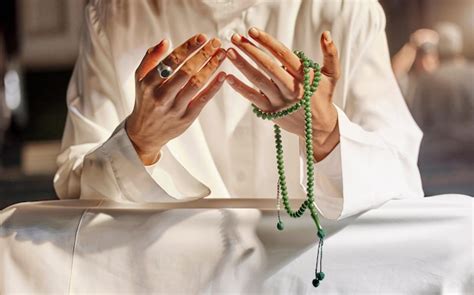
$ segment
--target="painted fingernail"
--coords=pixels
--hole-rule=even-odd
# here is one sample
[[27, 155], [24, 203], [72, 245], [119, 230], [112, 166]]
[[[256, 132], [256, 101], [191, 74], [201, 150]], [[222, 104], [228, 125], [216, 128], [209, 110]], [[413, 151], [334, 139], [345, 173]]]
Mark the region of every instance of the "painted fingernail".
[[230, 59], [235, 60], [237, 57], [234, 49], [230, 49], [227, 51], [227, 55]]
[[223, 51], [219, 51], [217, 54], [217, 57], [219, 61], [223, 60], [225, 57], [225, 53]]
[[215, 38], [211, 40], [211, 46], [214, 48], [219, 48], [221, 44], [220, 40], [216, 38]]
[[231, 76], [227, 76], [226, 81], [231, 85], [233, 85], [235, 82], [234, 78]]
[[200, 44], [204, 43], [207, 39], [207, 36], [203, 34], [199, 34], [196, 38], [197, 43]]
[[254, 38], [258, 37], [259, 36], [259, 32], [258, 29], [254, 28], [256, 27], [251, 27], [253, 28], [250, 28], [249, 33], [250, 36]]
[[324, 34], [324, 38], [327, 43], [328, 43], [332, 42], [332, 38], [330, 32], [328, 31], [326, 31], [322, 34]]
[[241, 40], [241, 36], [238, 34], [236, 33], [232, 35], [232, 41], [235, 42], [240, 42]]

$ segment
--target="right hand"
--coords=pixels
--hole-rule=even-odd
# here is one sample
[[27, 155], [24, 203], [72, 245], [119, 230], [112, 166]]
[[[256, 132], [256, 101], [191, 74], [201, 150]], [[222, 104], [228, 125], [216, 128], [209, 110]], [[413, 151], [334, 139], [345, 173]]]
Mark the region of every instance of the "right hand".
[[135, 73], [136, 95], [134, 108], [131, 114], [126, 120], [125, 129], [139, 157], [144, 165], [150, 165], [158, 161], [161, 149], [167, 142], [183, 133], [194, 121], [208, 101], [216, 94], [225, 80], [226, 74], [221, 72], [204, 88], [205, 84], [216, 71], [226, 56], [225, 50], [221, 48], [221, 42], [215, 38], [206, 43], [207, 39], [205, 35], [197, 34], [175, 49], [163, 59], [164, 64], [168, 65], [175, 71], [172, 76], [165, 79], [161, 78], [156, 67], [168, 49], [170, 43], [165, 39], [154, 47], [149, 49]]

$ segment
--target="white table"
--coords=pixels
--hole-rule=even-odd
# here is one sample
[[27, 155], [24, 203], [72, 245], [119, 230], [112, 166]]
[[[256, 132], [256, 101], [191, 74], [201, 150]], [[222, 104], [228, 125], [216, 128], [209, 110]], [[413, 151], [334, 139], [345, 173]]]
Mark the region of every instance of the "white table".
[[322, 221], [328, 233], [325, 243], [323, 267], [327, 277], [316, 290], [312, 286], [317, 241], [313, 222], [307, 214], [302, 219], [292, 220], [284, 214], [285, 229], [282, 233], [275, 229], [276, 213], [273, 209], [275, 201], [271, 199], [215, 199], [173, 204], [121, 204], [96, 200], [84, 201], [56, 201], [25, 203], [15, 205], [0, 211], [0, 294], [27, 293], [61, 294], [118, 293], [148, 294], [153, 293], [179, 294], [204, 293], [307, 294], [473, 294], [473, 198], [454, 194], [414, 200], [395, 200], [363, 214], [336, 222]]

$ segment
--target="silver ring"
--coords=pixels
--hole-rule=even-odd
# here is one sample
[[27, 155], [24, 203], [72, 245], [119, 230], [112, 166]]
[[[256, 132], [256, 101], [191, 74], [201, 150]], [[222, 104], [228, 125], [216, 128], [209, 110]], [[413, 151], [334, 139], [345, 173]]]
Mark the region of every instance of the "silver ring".
[[157, 66], [157, 70], [161, 78], [165, 79], [172, 75], [173, 71], [173, 69], [169, 66], [165, 64], [162, 62], [160, 62]]

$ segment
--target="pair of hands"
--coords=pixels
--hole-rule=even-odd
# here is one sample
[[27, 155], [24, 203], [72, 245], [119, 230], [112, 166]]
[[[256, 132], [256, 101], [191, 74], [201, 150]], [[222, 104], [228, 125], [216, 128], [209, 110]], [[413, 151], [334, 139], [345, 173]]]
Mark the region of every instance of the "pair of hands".
[[[242, 52], [255, 62], [258, 68], [253, 66], [235, 48], [223, 49], [220, 40], [216, 38], [209, 40], [202, 34], [195, 35], [176, 48], [168, 55], [164, 57], [169, 48], [169, 43], [166, 39], [148, 50], [135, 73], [136, 89], [136, 98], [134, 108], [131, 114], [126, 120], [125, 129], [141, 160], [146, 165], [150, 165], [158, 161], [161, 149], [167, 142], [183, 133], [196, 119], [205, 105], [213, 98], [225, 81], [244, 97], [265, 111], [275, 111], [286, 108], [297, 102], [303, 96], [303, 67], [298, 57], [280, 42], [265, 32], [252, 27], [249, 31], [250, 37], [263, 47], [266, 51], [258, 47], [246, 37], [236, 34], [232, 35], [232, 43]], [[329, 32], [324, 32], [321, 37], [321, 47], [324, 57], [320, 84], [312, 99], [314, 155], [316, 160], [324, 158], [339, 142], [339, 131], [337, 127], [337, 112], [332, 103], [332, 97], [340, 72], [338, 54]], [[304, 139], [304, 113], [301, 109], [295, 113], [274, 121], [282, 128]], [[250, 87], [233, 75], [221, 71], [209, 82], [226, 57], [260, 90]], [[166, 79], [161, 78], [156, 67], [161, 60], [173, 69], [174, 74]]]

